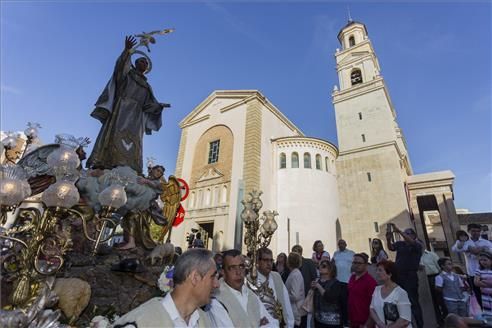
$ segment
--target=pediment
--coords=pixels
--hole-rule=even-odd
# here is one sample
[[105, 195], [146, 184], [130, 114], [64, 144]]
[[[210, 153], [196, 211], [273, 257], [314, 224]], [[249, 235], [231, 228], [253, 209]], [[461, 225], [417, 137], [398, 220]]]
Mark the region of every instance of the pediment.
[[258, 96], [259, 92], [256, 90], [217, 90], [212, 93], [180, 122], [180, 127], [181, 127], [205, 120], [218, 113], [224, 108], [231, 108], [239, 106], [244, 103], [244, 100], [253, 96]]
[[205, 171], [200, 177], [197, 181], [198, 182], [202, 182], [209, 181], [211, 180], [220, 178], [224, 176], [218, 169], [214, 168], [209, 168], [205, 170]]
[[368, 51], [360, 51], [356, 52], [352, 52], [347, 54], [344, 58], [339, 61], [338, 65], [343, 65], [350, 62], [355, 61], [360, 58], [364, 57], [370, 54], [370, 52]]

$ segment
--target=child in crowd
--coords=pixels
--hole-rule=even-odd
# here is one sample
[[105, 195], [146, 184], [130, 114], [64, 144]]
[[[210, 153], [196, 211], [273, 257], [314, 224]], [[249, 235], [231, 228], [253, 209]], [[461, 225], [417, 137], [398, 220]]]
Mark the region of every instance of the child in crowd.
[[453, 272], [453, 262], [448, 258], [439, 258], [438, 263], [441, 269], [441, 273], [435, 277], [435, 285], [437, 290], [442, 293], [442, 294], [448, 313], [453, 313], [463, 317], [468, 316], [468, 306], [466, 301], [466, 297], [463, 292], [465, 288], [465, 286], [460, 276]]
[[482, 294], [482, 303], [483, 315], [488, 316], [492, 316], [492, 255], [488, 252], [483, 252], [479, 254], [479, 268], [476, 272], [474, 280], [476, 286], [480, 287]]

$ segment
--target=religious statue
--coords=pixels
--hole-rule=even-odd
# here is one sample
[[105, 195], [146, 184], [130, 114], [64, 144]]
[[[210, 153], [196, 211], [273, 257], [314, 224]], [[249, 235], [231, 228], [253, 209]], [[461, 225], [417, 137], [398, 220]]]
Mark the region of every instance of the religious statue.
[[[142, 144], [144, 131], [147, 135], [154, 131], [158, 131], [162, 125], [162, 111], [164, 107], [170, 107], [170, 104], [158, 103], [144, 74], [151, 70], [151, 60], [143, 53], [133, 48], [138, 44], [134, 36], [127, 36], [125, 40], [125, 48], [116, 63], [112, 77], [97, 101], [94, 110], [91, 115], [103, 124], [96, 141], [92, 153], [87, 162], [87, 167], [97, 169], [111, 169], [118, 166], [128, 166], [135, 170], [138, 174], [142, 174]], [[134, 67], [131, 63], [131, 54], [139, 53], [145, 56], [136, 59]]]

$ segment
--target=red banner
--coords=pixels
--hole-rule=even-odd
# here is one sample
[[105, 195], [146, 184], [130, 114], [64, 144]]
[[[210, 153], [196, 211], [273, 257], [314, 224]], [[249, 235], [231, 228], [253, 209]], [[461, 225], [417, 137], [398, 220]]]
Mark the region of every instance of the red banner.
[[185, 209], [180, 205], [177, 211], [176, 217], [175, 218], [173, 222], [173, 227], [176, 227], [184, 221], [185, 213]]

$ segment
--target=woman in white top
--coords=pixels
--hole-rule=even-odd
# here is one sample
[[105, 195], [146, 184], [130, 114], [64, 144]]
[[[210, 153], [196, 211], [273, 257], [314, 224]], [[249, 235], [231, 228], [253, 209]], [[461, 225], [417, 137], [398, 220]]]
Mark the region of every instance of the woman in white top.
[[297, 253], [290, 253], [287, 259], [287, 266], [290, 271], [290, 273], [286, 281], [285, 285], [288, 292], [291, 305], [294, 316], [295, 322], [295, 327], [300, 326], [301, 320], [302, 312], [301, 308], [305, 298], [304, 282], [302, 274], [299, 269], [302, 264], [302, 257]]
[[394, 262], [383, 260], [377, 264], [377, 269], [376, 273], [378, 277], [379, 281], [383, 283], [382, 285], [376, 287], [373, 294], [370, 309], [371, 318], [375, 321], [377, 327], [382, 328], [393, 328], [412, 327], [411, 322], [411, 304], [408, 297], [407, 292], [395, 283], [396, 277], [396, 268]]

